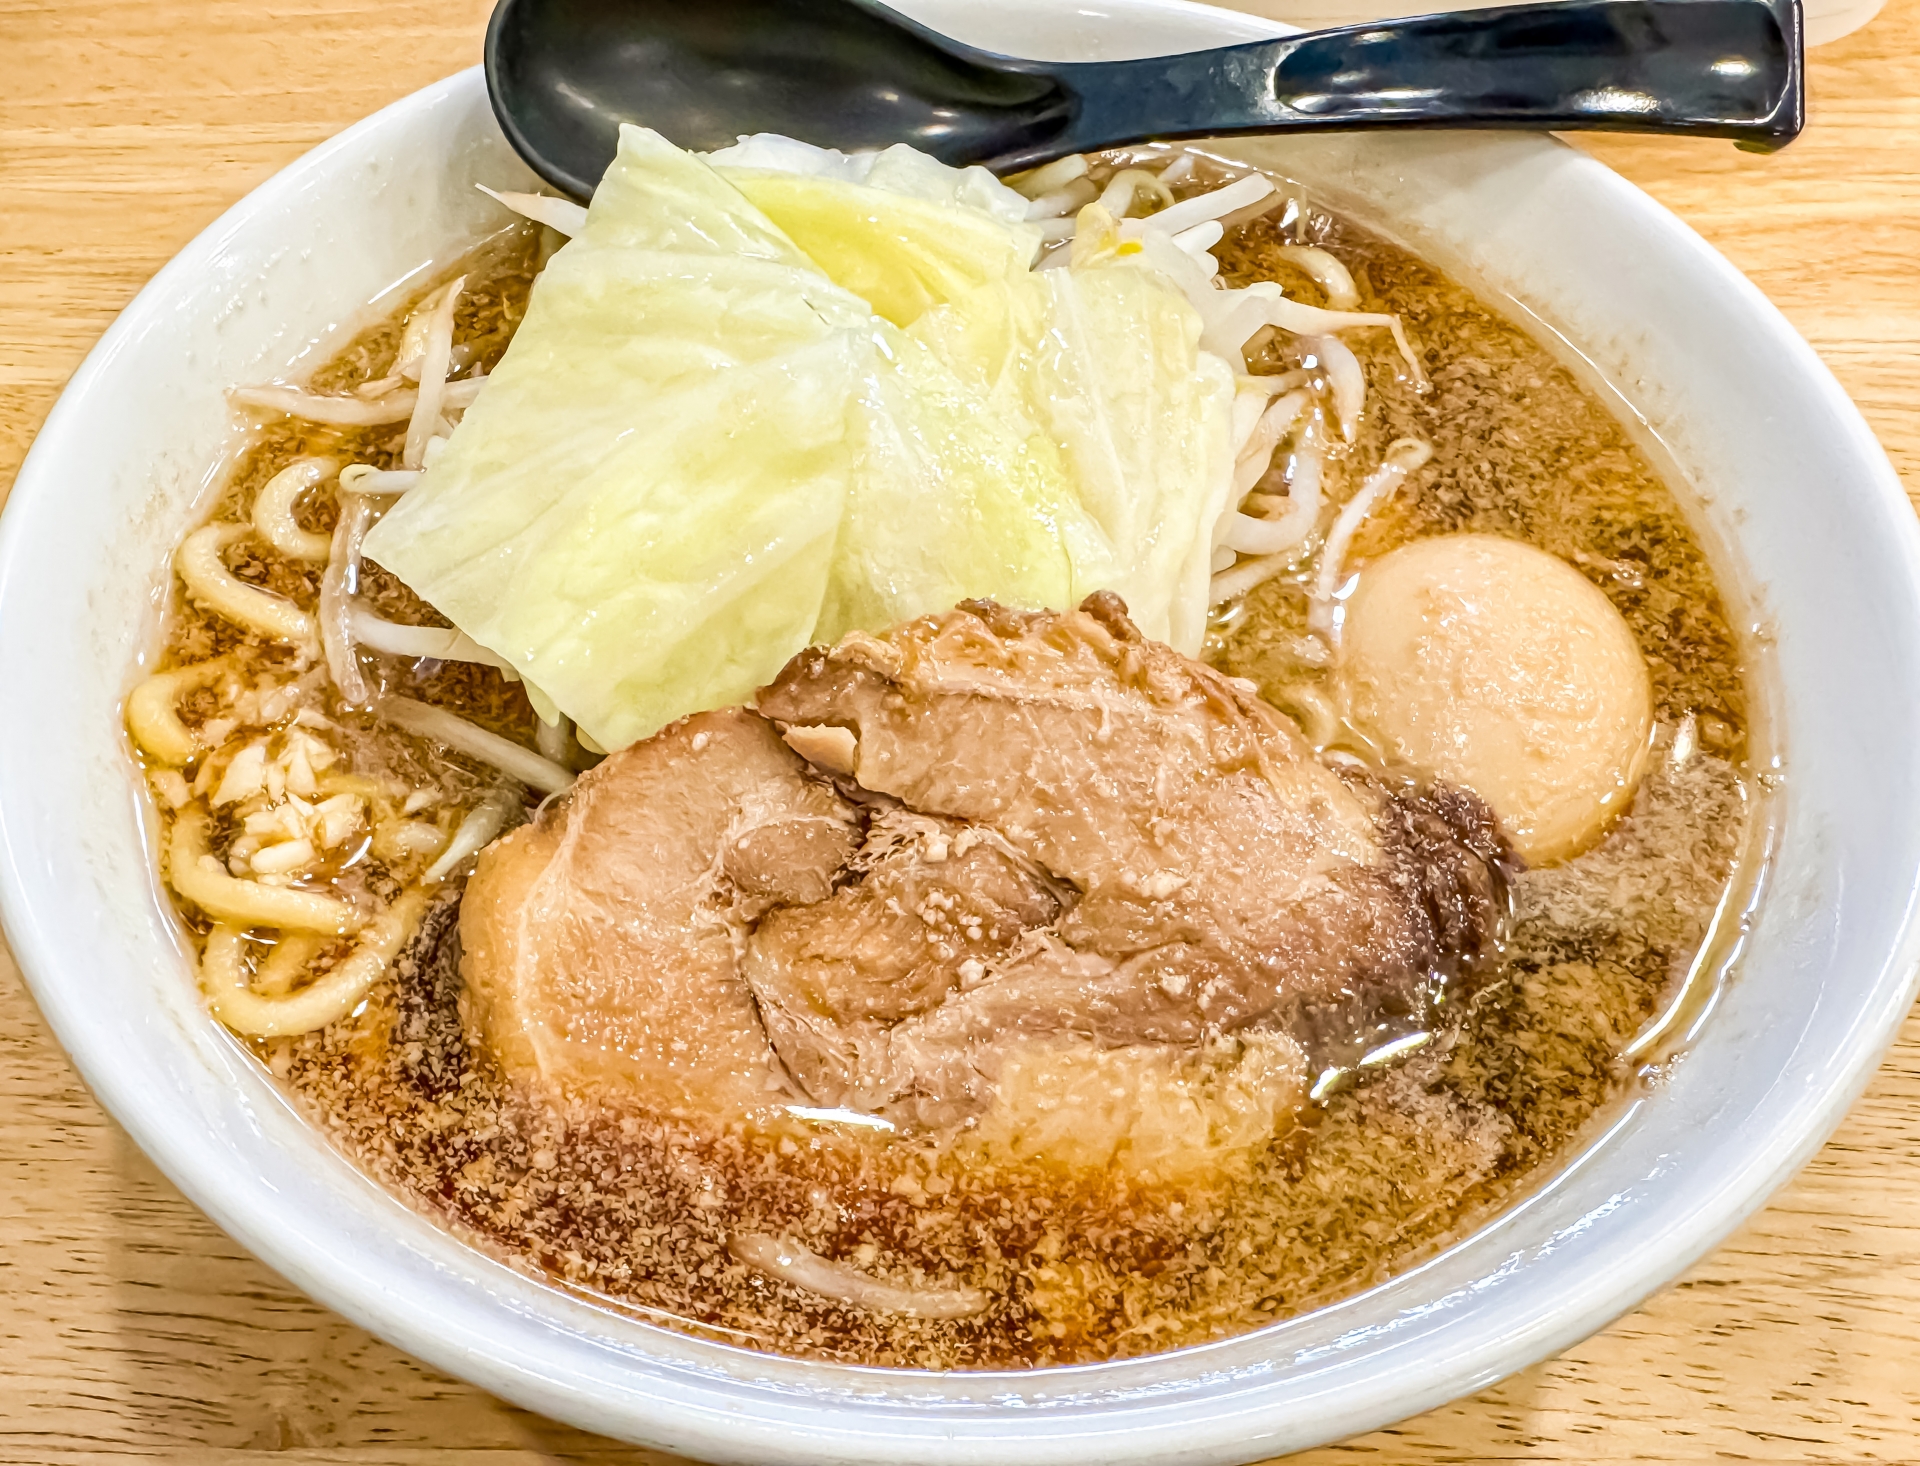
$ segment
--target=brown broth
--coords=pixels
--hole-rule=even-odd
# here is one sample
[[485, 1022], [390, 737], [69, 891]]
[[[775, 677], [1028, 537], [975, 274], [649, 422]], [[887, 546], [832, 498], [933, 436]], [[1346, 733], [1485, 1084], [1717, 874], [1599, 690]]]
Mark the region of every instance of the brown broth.
[[[469, 1034], [451, 940], [456, 908], [442, 898], [412, 946], [357, 1010], [321, 1031], [253, 1044], [309, 1116], [357, 1163], [457, 1234], [510, 1264], [666, 1324], [757, 1348], [860, 1364], [966, 1369], [1058, 1365], [1155, 1352], [1243, 1332], [1365, 1289], [1463, 1237], [1574, 1154], [1608, 1112], [1649, 1078], [1622, 1050], [1672, 1000], [1748, 850], [1747, 701], [1739, 648], [1702, 551], [1660, 478], [1596, 399], [1525, 334], [1416, 258], [1346, 222], [1313, 214], [1244, 226], [1219, 252], [1231, 281], [1270, 278], [1317, 302], [1316, 287], [1271, 252], [1280, 242], [1322, 242], [1352, 266], [1367, 309], [1401, 313], [1433, 379], [1431, 393], [1414, 392], [1383, 332], [1355, 336], [1371, 390], [1359, 440], [1329, 466], [1329, 501], [1337, 506], [1395, 437], [1431, 440], [1435, 458], [1356, 541], [1357, 560], [1419, 536], [1469, 529], [1520, 537], [1579, 566], [1625, 615], [1653, 670], [1659, 731], [1654, 763], [1632, 807], [1600, 846], [1566, 865], [1517, 878], [1514, 920], [1494, 972], [1419, 1016], [1432, 1040], [1400, 1061], [1362, 1070], [1344, 1055], [1297, 1123], [1200, 1184], [978, 1163], [944, 1142], [693, 1128], [595, 1095], [535, 1095], [508, 1081]], [[446, 831], [500, 780], [483, 766], [340, 706], [321, 677], [296, 678], [285, 656], [176, 596], [163, 667], [233, 652], [254, 695], [283, 686], [320, 717], [365, 798], [367, 832], [410, 817]], [[968, 1281], [997, 1299], [977, 1318], [928, 1322], [846, 1308], [752, 1270], [727, 1251], [739, 1230], [791, 1235], [822, 1254], [899, 1283]], [[1219, 621], [1208, 655], [1285, 707], [1297, 707], [1325, 675], [1305, 643], [1304, 575], [1273, 579]], [[472, 278], [455, 334], [489, 367], [505, 348], [545, 253], [536, 230], [495, 239], [464, 265]], [[521, 688], [486, 668], [372, 658], [378, 685], [445, 706], [525, 743], [534, 717]], [[282, 419], [258, 430], [216, 513], [243, 517], [260, 486], [295, 456], [320, 453], [390, 466], [406, 429], [330, 430]], [[419, 858], [382, 859], [370, 833], [298, 885], [359, 884], [388, 897], [419, 872]], [[314, 390], [342, 392], [387, 374], [400, 337], [400, 316], [361, 335], [315, 377]], [[312, 605], [318, 571], [259, 549], [229, 557], [238, 575]], [[445, 624], [392, 577], [370, 566], [361, 592], [392, 619]], [[233, 715], [232, 685], [187, 700], [190, 726]], [[204, 765], [203, 787], [252, 733], [244, 726]], [[223, 857], [245, 826], [223, 817], [212, 838]], [[337, 511], [322, 493], [305, 527], [328, 530]], [[433, 791], [433, 804], [405, 815], [413, 791]]]

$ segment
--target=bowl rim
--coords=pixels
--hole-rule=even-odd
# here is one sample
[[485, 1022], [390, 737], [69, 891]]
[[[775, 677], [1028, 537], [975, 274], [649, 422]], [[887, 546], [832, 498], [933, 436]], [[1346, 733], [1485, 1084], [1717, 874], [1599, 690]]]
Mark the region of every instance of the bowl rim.
[[[180, 1134], [152, 1093], [155, 1072], [123, 1064], [76, 1002], [85, 954], [39, 915], [54, 872], [13, 814], [26, 774], [0, 765], [0, 831], [0, 923], [43, 1013], [96, 1096], [183, 1191], [227, 1231], [299, 1287], [413, 1354], [529, 1407], [597, 1430], [718, 1460], [891, 1462], [908, 1446], [925, 1462], [1242, 1461], [1387, 1423], [1446, 1401], [1568, 1345], [1637, 1303], [1719, 1242], [1815, 1151], [1863, 1088], [1911, 1003], [1920, 965], [1920, 891], [1912, 892], [1844, 1050], [1831, 1054], [1821, 1089], [1771, 1149], [1726, 1172], [1635, 1259], [1559, 1294], [1550, 1308], [1508, 1321], [1497, 1337], [1456, 1316], [1447, 1327], [1456, 1353], [1392, 1376], [1304, 1391], [1240, 1346], [1218, 1370], [1203, 1367], [1216, 1344], [1138, 1360], [1052, 1370], [932, 1376], [913, 1371], [846, 1369], [750, 1355], [621, 1321], [461, 1246], [385, 1193], [368, 1202], [369, 1230], [305, 1249], [324, 1219], [290, 1226], [277, 1199], [208, 1169], [208, 1140]], [[408, 96], [323, 143], [244, 197], [168, 263], [122, 312], [65, 387], [22, 466], [0, 524], [0, 643], [31, 618], [15, 591], [59, 487], [56, 461], [122, 356], [183, 289], [264, 215], [297, 205], [302, 188], [410, 116], [484, 90], [477, 67]], [[1662, 235], [1744, 304], [1869, 466], [1883, 526], [1895, 536], [1909, 588], [1920, 597], [1920, 530], [1890, 464], [1830, 374], [1764, 296], [1682, 223], [1596, 161], [1569, 153], [1584, 185]], [[387, 1235], [408, 1239], [385, 1269], [340, 1270], [341, 1251]], [[1161, 1390], [1141, 1366], [1179, 1357], [1204, 1368], [1178, 1389]], [[451, 1305], [433, 1290], [446, 1279], [448, 1246], [463, 1254], [452, 1271], [473, 1293]], [[1232, 1340], [1280, 1344], [1298, 1319]], [[1379, 1290], [1305, 1316], [1327, 1324]], [[1199, 11], [1176, 0], [1134, 0], [1143, 11]], [[585, 1329], [596, 1354], [568, 1346]], [[1217, 11], [1242, 28], [1250, 17]]]

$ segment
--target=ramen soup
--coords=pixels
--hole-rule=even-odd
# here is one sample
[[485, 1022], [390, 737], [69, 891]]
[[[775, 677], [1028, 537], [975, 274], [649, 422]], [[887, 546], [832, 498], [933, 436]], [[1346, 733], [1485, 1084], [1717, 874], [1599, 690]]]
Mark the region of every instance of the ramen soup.
[[1755, 876], [1747, 675], [1707, 558], [1654, 470], [1596, 398], [1522, 331], [1417, 257], [1275, 181], [1172, 148], [1062, 160], [1008, 185], [898, 149], [853, 159], [766, 137], [703, 159], [632, 128], [589, 213], [558, 199], [503, 195], [502, 229], [303, 382], [236, 390], [249, 429], [210, 518], [181, 543], [163, 649], [126, 718], [159, 817], [162, 868], [211, 1008], [356, 1164], [475, 1247], [558, 1285], [698, 1336], [815, 1359], [932, 1369], [1066, 1365], [1172, 1349], [1258, 1328], [1370, 1287], [1476, 1229], [1567, 1160], [1665, 1063], [1723, 967]]

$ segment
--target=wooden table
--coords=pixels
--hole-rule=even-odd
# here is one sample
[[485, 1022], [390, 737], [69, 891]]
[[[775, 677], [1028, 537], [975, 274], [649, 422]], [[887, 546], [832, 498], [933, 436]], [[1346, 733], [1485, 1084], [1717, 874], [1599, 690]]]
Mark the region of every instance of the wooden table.
[[[0, 950], [0, 1462], [352, 1463], [660, 1463], [666, 1460], [544, 1421], [418, 1364], [297, 1294], [213, 1228], [164, 1181], [79, 1085]], [[223, 208], [313, 144], [393, 99], [477, 59], [485, 0], [0, 0], [0, 378], [0, 485], [7, 485], [64, 380], [135, 289]], [[1575, 1349], [1471, 1399], [1295, 1462], [1920, 1461], [1920, 1018], [1825, 1152], [1760, 1216], [1674, 1288]], [[1754, 159], [1723, 145], [1606, 141], [1593, 150], [1687, 219], [1756, 281], [1819, 349], [1872, 421], [1913, 492], [1920, 485], [1920, 0], [1895, 0], [1869, 29], [1814, 55], [1810, 131], [1783, 157]], [[1283, 15], [1289, 0], [1242, 0]], [[1327, 0], [1293, 0], [1296, 16]]]

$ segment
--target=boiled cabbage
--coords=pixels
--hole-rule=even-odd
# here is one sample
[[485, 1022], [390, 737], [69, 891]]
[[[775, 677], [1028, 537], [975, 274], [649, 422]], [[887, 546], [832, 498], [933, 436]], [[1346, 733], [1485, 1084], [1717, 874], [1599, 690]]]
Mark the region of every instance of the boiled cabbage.
[[879, 630], [983, 594], [1014, 606], [1038, 607], [1070, 605], [1111, 577], [1111, 559], [1099, 527], [1079, 502], [1054, 444], [1025, 418], [995, 409], [918, 340], [883, 321], [876, 323], [877, 358], [856, 408], [856, 462], [816, 639], [833, 642], [852, 629]]
[[833, 284], [709, 168], [652, 134], [626, 129], [618, 162], [597, 191], [584, 232], [550, 261], [510, 350], [428, 473], [367, 536], [366, 550], [479, 643], [497, 651], [604, 747], [620, 746], [694, 710], [745, 700], [813, 636], [841, 523], [854, 445], [848, 410], [868, 365], [870, 311]]
[[1199, 316], [1166, 281], [1135, 267], [1031, 271], [1038, 239], [1020, 198], [980, 169], [955, 170], [904, 147], [850, 159], [782, 139], [754, 139], [705, 161], [631, 126], [578, 234], [547, 266], [508, 353], [426, 475], [368, 536], [367, 551], [477, 641], [495, 650], [601, 746], [618, 747], [692, 711], [746, 700], [807, 642], [889, 625], [973, 595], [1057, 608], [1105, 586], [1119, 589], [1147, 633], [1198, 650], [1213, 530], [1231, 477], [1226, 428], [1234, 384], [1224, 365], [1198, 351]]
[[929, 308], [987, 282], [1028, 271], [1039, 242], [1037, 231], [1026, 225], [1010, 225], [978, 209], [893, 193], [878, 186], [726, 166], [719, 171], [834, 280], [865, 299], [878, 314], [896, 326], [907, 327]]
[[1030, 281], [1039, 232], [1024, 222], [1025, 201], [980, 169], [956, 170], [903, 146], [855, 159], [787, 140], [762, 138], [712, 157], [714, 166], [830, 276], [875, 309], [876, 361], [857, 415], [860, 453], [818, 637], [830, 641], [853, 629], [878, 630], [977, 594], [1032, 607], [1066, 605], [1111, 581], [1116, 567], [1101, 529], [1082, 504], [1057, 444], [1029, 413], [1024, 397], [993, 393], [968, 367], [910, 329], [931, 311], [950, 316], [967, 302], [993, 303]]
[[1156, 272], [1102, 261], [1083, 269], [1055, 269], [984, 287], [921, 316], [910, 331], [985, 393], [1004, 416], [1023, 415], [1045, 434], [1101, 539], [1098, 557], [1088, 554], [1077, 587], [1118, 591], [1143, 633], [1193, 654], [1204, 639], [1214, 526], [1228, 506], [1232, 469], [1230, 422], [1235, 376], [1223, 361], [1200, 350], [1201, 321], [1182, 295]]
[[[1120, 593], [1145, 633], [1195, 653], [1204, 637], [1213, 528], [1226, 508], [1233, 473], [1229, 426], [1235, 376], [1224, 361], [1200, 350], [1201, 320], [1177, 287], [1135, 252], [1099, 252], [1080, 269], [1029, 271], [1038, 235], [1021, 223], [1025, 201], [978, 169], [954, 170], [900, 145], [865, 160], [764, 136], [712, 157], [719, 168], [832, 277], [921, 341], [986, 397], [995, 420], [1027, 425], [1033, 457], [1060, 464], [1092, 525], [1074, 523], [1076, 593], [1107, 587]], [[941, 185], [934, 171], [966, 182]], [[1014, 244], [995, 244], [1001, 230]]]

